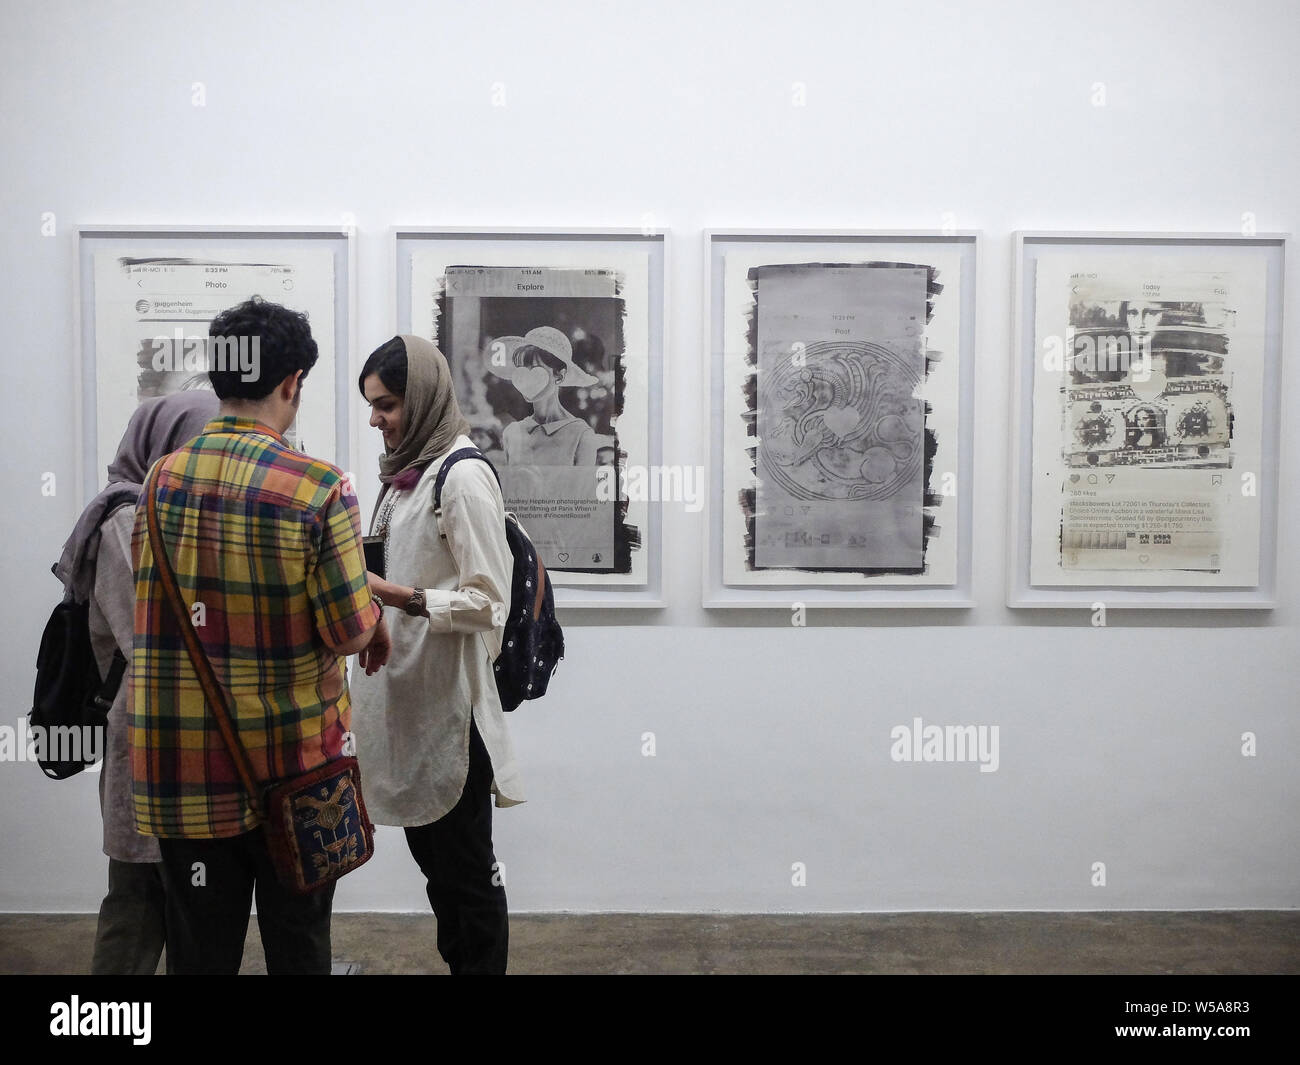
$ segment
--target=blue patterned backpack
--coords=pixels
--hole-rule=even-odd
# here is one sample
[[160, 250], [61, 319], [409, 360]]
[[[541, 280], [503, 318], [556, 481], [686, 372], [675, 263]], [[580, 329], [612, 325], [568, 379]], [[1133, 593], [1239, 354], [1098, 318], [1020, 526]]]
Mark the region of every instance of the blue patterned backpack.
[[[502, 650], [494, 665], [495, 679], [503, 710], [512, 712], [525, 700], [537, 699], [546, 694], [549, 681], [564, 653], [564, 641], [561, 627], [555, 617], [553, 589], [541, 559], [514, 514], [506, 512], [505, 531], [513, 562], [510, 602], [502, 640]], [[452, 466], [461, 459], [472, 458], [485, 462], [500, 482], [500, 477], [492, 463], [476, 448], [464, 448], [449, 454], [438, 472], [434, 488], [435, 515], [441, 520], [441, 495], [445, 480]]]

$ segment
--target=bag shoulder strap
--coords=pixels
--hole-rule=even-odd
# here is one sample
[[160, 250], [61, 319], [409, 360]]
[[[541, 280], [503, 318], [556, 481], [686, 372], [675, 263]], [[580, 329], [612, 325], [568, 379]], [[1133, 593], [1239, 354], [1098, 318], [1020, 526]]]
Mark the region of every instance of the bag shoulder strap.
[[115, 648], [108, 672], [100, 688], [93, 698], [94, 705], [102, 712], [107, 713], [111, 711], [114, 702], [127, 666], [127, 660], [120, 650]]
[[[111, 711], [128, 663], [121, 649], [115, 648], [108, 672], [99, 690], [93, 698], [95, 706], [105, 713]], [[101, 526], [110, 517], [119, 510], [128, 505], [134, 510], [137, 503], [137, 495], [127, 488], [112, 494], [100, 522]]]
[[[111, 492], [105, 502], [92, 529], [88, 533], [87, 544], [98, 550], [98, 540], [102, 533], [102, 527], [109, 517], [128, 504], [135, 505], [138, 497], [131, 489], [123, 487]], [[50, 571], [60, 582], [64, 589], [63, 602], [83, 604], [89, 602], [89, 596], [79, 600], [74, 595], [73, 588], [75, 581], [75, 574], [69, 573], [66, 580], [60, 573], [62, 562], [58, 561], [50, 565]]]
[[105, 507], [100, 521], [101, 525], [113, 514], [124, 505], [130, 504], [135, 505], [139, 499], [130, 488], [122, 488], [114, 491], [109, 498]]
[[[448, 474], [455, 463], [463, 459], [472, 458], [480, 460], [487, 464], [492, 471], [500, 487], [500, 477], [494, 466], [480, 450], [474, 447], [469, 447], [456, 450], [448, 455], [439, 470], [435, 480], [434, 491], [434, 514], [441, 522], [441, 499], [443, 486]], [[440, 536], [445, 537], [440, 529]]]
[[143, 502], [146, 512], [149, 539], [156, 569], [166, 598], [181, 632], [191, 662], [197, 674], [209, 706], [255, 812], [262, 816], [260, 794], [253, 775], [251, 761], [239, 737], [228, 711], [225, 694], [218, 681], [194, 628], [189, 612], [185, 608], [177, 581], [163, 543], [156, 508], [156, 490], [162, 459], [152, 469], [143, 494]]

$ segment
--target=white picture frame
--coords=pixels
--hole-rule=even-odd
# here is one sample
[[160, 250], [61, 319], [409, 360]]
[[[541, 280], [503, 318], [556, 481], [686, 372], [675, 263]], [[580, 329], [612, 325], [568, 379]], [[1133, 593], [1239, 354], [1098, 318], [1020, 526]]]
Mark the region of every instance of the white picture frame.
[[[312, 329], [321, 354], [304, 396], [314, 435], [303, 439], [306, 451], [347, 471], [356, 454], [358, 415], [350, 387], [356, 343], [356, 267], [354, 231], [336, 226], [141, 225], [83, 224], [74, 231], [73, 311], [78, 363], [76, 381], [78, 497], [87, 502], [100, 487], [131, 407], [129, 384], [117, 379], [138, 361], [131, 353], [105, 350], [113, 316], [122, 317], [114, 295], [104, 291], [105, 263], [114, 260], [192, 259], [197, 256], [215, 265], [286, 262], [310, 267], [310, 272], [295, 274], [311, 287], [290, 296], [271, 291], [255, 293], [298, 309], [313, 307], [333, 318], [329, 330]], [[145, 309], [131, 328], [138, 333], [156, 328], [164, 336], [182, 325], [206, 337], [207, 309], [222, 310], [253, 293], [212, 291], [208, 306], [172, 314]], [[323, 275], [327, 269], [333, 281], [327, 285]], [[97, 261], [101, 287], [97, 287]], [[313, 447], [313, 439], [325, 441]]]
[[[1284, 282], [1287, 234], [1270, 233], [1017, 231], [1013, 243], [1013, 356], [1011, 361], [1010, 476], [1007, 604], [1013, 608], [1074, 608], [1221, 609], [1268, 610], [1276, 604], [1281, 374]], [[1258, 515], [1258, 579], [1249, 585], [1233, 586], [1104, 583], [1068, 586], [1032, 578], [1031, 559], [1033, 548], [1034, 394], [1039, 355], [1035, 332], [1038, 315], [1037, 278], [1041, 262], [1056, 272], [1068, 261], [1129, 264], [1137, 274], [1153, 262], [1167, 269], [1201, 270], [1209, 263], [1223, 263], [1261, 281], [1262, 289], [1253, 299], [1262, 309], [1262, 329], [1258, 431]]]
[[[634, 271], [636, 284], [626, 284], [625, 350], [623, 406], [616, 429], [625, 458], [619, 465], [620, 476], [632, 465], [661, 468], [663, 451], [663, 418], [669, 238], [667, 231], [635, 228], [463, 227], [393, 226], [389, 234], [396, 333], [413, 333], [439, 343], [437, 320], [428, 319], [429, 279], [438, 275], [441, 264], [496, 269], [515, 267], [564, 268], [609, 265]], [[629, 499], [625, 527], [635, 530], [640, 543], [630, 550], [630, 571], [605, 577], [550, 568], [557, 606], [564, 609], [664, 608], [663, 502]]]
[[[707, 230], [703, 235], [705, 328], [701, 377], [704, 382], [702, 420], [708, 431], [708, 493], [705, 508], [703, 566], [703, 605], [708, 609], [790, 609], [796, 602], [810, 608], [963, 610], [972, 607], [972, 515], [975, 336], [981, 234], [968, 230], [761, 230], [732, 228]], [[735, 558], [728, 559], [726, 545], [736, 539], [736, 455], [740, 442], [734, 415], [735, 397], [728, 398], [728, 377], [735, 383], [738, 329], [743, 329], [734, 292], [729, 308], [726, 284], [728, 256], [734, 256], [732, 267], [760, 261], [773, 264], [937, 263], [942, 293], [934, 299], [935, 316], [942, 315], [946, 342], [942, 357], [946, 426], [925, 493], [939, 492], [941, 483], [952, 489], [933, 509], [939, 535], [945, 538], [947, 574], [919, 584], [915, 578], [876, 575], [849, 583], [832, 584], [796, 573], [783, 573], [768, 583], [764, 575], [744, 576], [744, 585], [727, 579], [726, 569], [737, 572]], [[925, 388], [939, 380], [927, 374]]]

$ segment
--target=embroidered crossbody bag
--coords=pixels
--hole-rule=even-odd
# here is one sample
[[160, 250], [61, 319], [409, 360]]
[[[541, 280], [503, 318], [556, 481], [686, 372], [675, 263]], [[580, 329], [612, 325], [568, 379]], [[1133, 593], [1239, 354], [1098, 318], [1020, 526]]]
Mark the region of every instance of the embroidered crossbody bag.
[[156, 509], [156, 489], [161, 462], [154, 466], [143, 494], [152, 553], [165, 594], [212, 713], [255, 813], [263, 819], [268, 848], [280, 883], [293, 894], [304, 895], [317, 891], [368, 861], [373, 855], [373, 826], [368, 818], [361, 790], [359, 765], [354, 757], [340, 757], [304, 774], [262, 786], [255, 781], [251, 762], [230, 716], [226, 695], [197, 636], [162, 541]]

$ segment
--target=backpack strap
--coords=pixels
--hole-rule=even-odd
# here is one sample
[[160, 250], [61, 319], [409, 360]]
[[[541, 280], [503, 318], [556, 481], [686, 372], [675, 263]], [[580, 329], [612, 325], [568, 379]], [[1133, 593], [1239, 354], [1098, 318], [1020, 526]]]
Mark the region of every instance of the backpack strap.
[[115, 649], [108, 673], [100, 688], [93, 698], [94, 705], [104, 713], [110, 713], [127, 666], [127, 662], [120, 649]]
[[123, 487], [115, 490], [111, 493], [104, 508], [100, 524], [122, 506], [129, 503], [134, 506], [138, 503], [139, 495], [132, 489]]
[[[115, 649], [107, 677], [94, 699], [95, 704], [106, 713], [110, 711], [119, 688], [128, 663], [121, 649]], [[134, 510], [140, 497], [133, 491], [125, 490], [112, 496], [105, 510], [101, 523], [123, 506], [130, 505]]]
[[[123, 486], [108, 489], [94, 504], [93, 524], [89, 527], [79, 548], [75, 550], [71, 547], [72, 537], [64, 545], [62, 555], [49, 569], [64, 587], [64, 601], [82, 603], [89, 602], [93, 588], [93, 565], [98, 549], [103, 525], [110, 516], [127, 504], [135, 505], [138, 497], [137, 491]], [[93, 516], [89, 506], [77, 524]]]
[[500, 477], [491, 461], [476, 447], [457, 449], [449, 455], [443, 463], [437, 474], [434, 487], [434, 512], [439, 522], [439, 536], [445, 539], [445, 534], [441, 529], [441, 498], [443, 486], [447, 476], [454, 464], [462, 459], [473, 458], [481, 460], [487, 464], [495, 476], [500, 488]]

